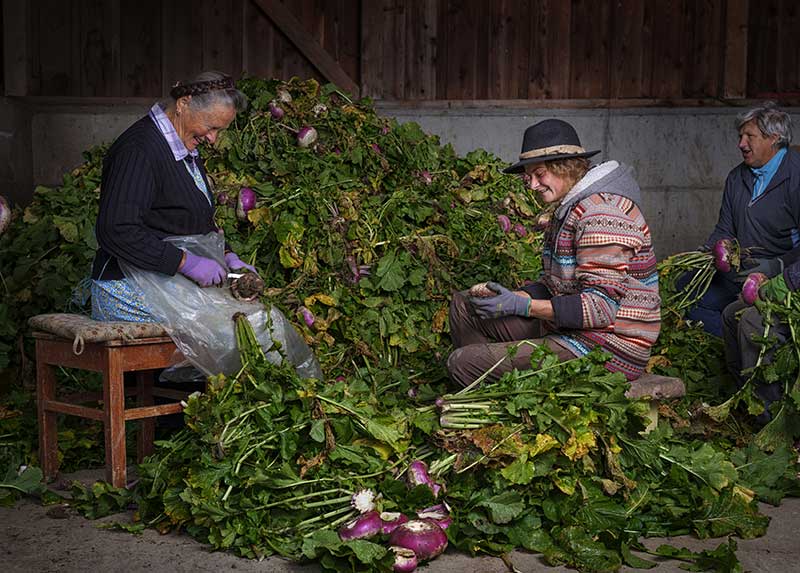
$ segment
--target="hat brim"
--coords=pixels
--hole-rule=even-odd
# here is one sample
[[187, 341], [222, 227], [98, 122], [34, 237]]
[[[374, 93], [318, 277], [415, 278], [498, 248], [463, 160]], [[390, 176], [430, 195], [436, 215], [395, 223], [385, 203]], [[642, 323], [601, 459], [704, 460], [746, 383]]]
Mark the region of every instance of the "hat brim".
[[576, 154], [561, 154], [545, 155], [521, 160], [518, 162], [504, 169], [502, 173], [513, 174], [524, 172], [524, 167], [530, 164], [572, 158], [588, 158], [600, 153], [600, 150], [594, 150]]

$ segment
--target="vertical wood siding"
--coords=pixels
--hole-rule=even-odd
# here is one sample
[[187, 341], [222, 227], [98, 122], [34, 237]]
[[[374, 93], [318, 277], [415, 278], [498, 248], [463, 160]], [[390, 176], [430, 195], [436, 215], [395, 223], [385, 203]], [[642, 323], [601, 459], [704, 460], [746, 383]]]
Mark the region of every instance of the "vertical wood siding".
[[[800, 3], [792, 0], [511, 0], [279, 0], [300, 24], [304, 36], [317, 43], [358, 87], [363, 95], [386, 100], [652, 99], [714, 99], [726, 96], [800, 95], [800, 44], [794, 40], [800, 25]], [[30, 76], [27, 82], [28, 95], [59, 96], [162, 96], [176, 80], [189, 78], [205, 69], [275, 78], [310, 77], [326, 81], [306, 51], [299, 50], [256, 0], [30, 0]]]

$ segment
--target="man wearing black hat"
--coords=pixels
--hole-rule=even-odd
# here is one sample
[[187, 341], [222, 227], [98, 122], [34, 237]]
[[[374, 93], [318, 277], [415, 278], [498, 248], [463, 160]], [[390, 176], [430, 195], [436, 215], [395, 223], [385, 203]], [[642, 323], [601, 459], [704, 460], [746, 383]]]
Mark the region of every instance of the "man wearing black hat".
[[454, 294], [450, 310], [450, 328], [455, 349], [447, 359], [451, 379], [466, 386], [488, 371], [487, 379], [496, 379], [512, 369], [530, 369], [533, 345], [547, 345], [562, 361], [581, 356], [600, 346], [612, 356], [605, 365], [609, 370], [622, 372], [630, 381], [642, 375], [660, 328], [660, 302], [655, 257], [648, 227], [639, 208], [640, 191], [629, 167], [612, 160], [592, 167], [587, 159], [600, 151], [585, 151], [573, 127], [565, 121], [551, 119], [539, 122], [525, 130], [519, 161], [503, 172], [525, 174], [529, 188], [554, 210], [545, 236], [542, 254], [543, 273], [538, 281], [513, 292], [498, 283], [486, 283], [495, 296], [471, 296], [468, 291]]

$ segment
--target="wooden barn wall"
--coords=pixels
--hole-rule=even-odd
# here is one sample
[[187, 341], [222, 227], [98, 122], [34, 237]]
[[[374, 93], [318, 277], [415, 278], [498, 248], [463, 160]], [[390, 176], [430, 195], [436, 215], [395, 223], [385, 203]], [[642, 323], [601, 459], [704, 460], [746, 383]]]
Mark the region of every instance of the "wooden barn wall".
[[316, 42], [367, 96], [387, 100], [490, 100], [630, 98], [674, 99], [726, 97], [731, 73], [741, 75], [741, 92], [736, 97], [800, 93], [800, 46], [793, 37], [800, 24], [800, 4], [793, 0], [608, 0], [34, 0], [30, 0], [27, 96], [148, 97], [166, 94], [172, 82], [208, 68], [267, 77], [325, 77], [301, 49], [267, 14], [270, 5], [280, 4], [298, 21], [306, 47]]

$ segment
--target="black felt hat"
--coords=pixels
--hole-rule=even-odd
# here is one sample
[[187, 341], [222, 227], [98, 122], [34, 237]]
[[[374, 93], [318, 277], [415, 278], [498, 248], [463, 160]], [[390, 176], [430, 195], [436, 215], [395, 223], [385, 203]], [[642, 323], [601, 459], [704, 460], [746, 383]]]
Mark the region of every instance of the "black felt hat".
[[535, 124], [526, 129], [523, 138], [522, 148], [518, 162], [503, 170], [504, 173], [522, 173], [526, 164], [570, 158], [590, 157], [597, 154], [601, 150], [587, 151], [582, 147], [575, 129], [567, 122], [556, 119], [548, 119]]

